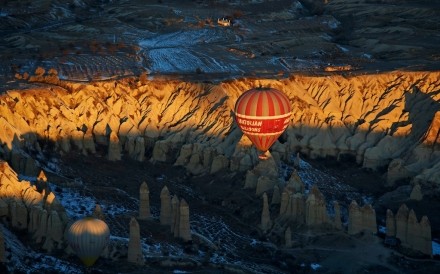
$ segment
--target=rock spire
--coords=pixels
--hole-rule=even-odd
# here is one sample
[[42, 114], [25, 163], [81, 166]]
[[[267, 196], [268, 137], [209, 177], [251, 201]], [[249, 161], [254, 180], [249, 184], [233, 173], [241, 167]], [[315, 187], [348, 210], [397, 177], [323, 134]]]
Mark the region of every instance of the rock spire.
[[139, 207], [139, 219], [143, 220], [151, 217], [150, 205], [149, 198], [149, 190], [148, 186], [146, 182], [143, 182], [140, 187], [139, 194], [140, 198]]
[[127, 258], [128, 262], [140, 265], [144, 264], [145, 261], [142, 252], [141, 240], [140, 235], [140, 230], [139, 225], [137, 221], [134, 217], [132, 217], [129, 226], [130, 226], [129, 235], [128, 251]]

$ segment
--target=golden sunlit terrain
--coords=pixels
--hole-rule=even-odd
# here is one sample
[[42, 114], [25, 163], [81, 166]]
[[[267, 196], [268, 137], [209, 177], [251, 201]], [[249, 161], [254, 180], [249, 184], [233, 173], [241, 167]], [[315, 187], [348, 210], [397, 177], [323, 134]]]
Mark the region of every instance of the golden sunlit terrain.
[[[312, 1], [108, 1], [84, 0], [71, 2], [41, 1], [3, 1], [0, 11], [0, 218], [0, 272], [103, 273], [355, 273], [370, 271], [382, 273], [430, 273], [439, 268], [440, 206], [440, 106], [439, 38], [436, 32], [440, 7], [431, 1]], [[270, 149], [266, 160], [259, 159], [255, 145], [242, 133], [235, 120], [234, 106], [240, 95], [254, 87], [269, 87], [281, 91], [288, 97], [292, 111], [288, 127]], [[69, 230], [76, 220], [92, 215], [106, 223], [95, 220], [110, 236], [98, 238], [102, 245], [92, 250], [101, 256], [80, 255], [81, 245]], [[97, 230], [84, 238], [99, 237]]]

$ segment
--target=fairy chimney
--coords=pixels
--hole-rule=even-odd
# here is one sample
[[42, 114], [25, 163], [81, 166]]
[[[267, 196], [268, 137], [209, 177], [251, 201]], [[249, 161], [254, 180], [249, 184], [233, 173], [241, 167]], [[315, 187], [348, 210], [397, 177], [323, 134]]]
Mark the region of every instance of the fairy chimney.
[[291, 175], [287, 184], [286, 188], [288, 192], [305, 194], [305, 186], [297, 171], [298, 170], [294, 170]]
[[116, 133], [117, 132], [112, 131], [110, 134], [110, 138], [108, 148], [108, 154], [107, 156], [108, 160], [112, 161], [116, 161], [121, 160], [121, 147], [119, 143], [119, 139]]
[[48, 252], [50, 252], [54, 249], [58, 249], [61, 248], [61, 245], [63, 241], [64, 231], [64, 226], [61, 220], [56, 211], [51, 211], [51, 212], [48, 217], [47, 224], [46, 239], [42, 247], [42, 248]]
[[40, 214], [39, 219], [38, 217], [39, 222], [39, 226], [38, 226], [37, 230], [34, 235], [35, 240], [37, 243], [41, 243], [43, 238], [46, 237], [47, 231], [48, 212], [44, 209], [39, 212]]
[[433, 252], [432, 247], [432, 243], [431, 226], [429, 220], [427, 216], [423, 216], [421, 219], [420, 224], [420, 241], [417, 246], [418, 250], [425, 254], [432, 256]]
[[271, 226], [270, 212], [269, 211], [268, 198], [266, 192], [264, 192], [262, 198], [263, 196], [263, 207], [261, 215], [261, 228], [264, 232], [268, 230]]
[[313, 226], [320, 225], [327, 222], [327, 216], [325, 198], [316, 186], [315, 184], [311, 190], [306, 200], [305, 215], [305, 221], [308, 226]]
[[37, 181], [42, 182], [47, 182], [47, 177], [44, 172], [42, 169], [37, 177]]
[[290, 211], [291, 220], [299, 224], [303, 224], [305, 221], [305, 204], [304, 197], [303, 195], [299, 193], [295, 193], [295, 194], [290, 195], [290, 199], [289, 204], [291, 208]]
[[146, 182], [143, 182], [140, 187], [139, 194], [140, 192], [139, 212], [139, 219], [143, 220], [151, 217], [150, 207], [149, 200], [149, 190], [148, 186]]
[[9, 207], [7, 203], [2, 199], [0, 197], [0, 217], [5, 216], [7, 216], [9, 211]]
[[6, 254], [5, 241], [3, 233], [3, 226], [0, 225], [0, 263], [5, 263], [7, 261], [6, 258]]
[[411, 209], [408, 215], [407, 231], [406, 236], [407, 242], [404, 244], [413, 249], [417, 249], [416, 247], [418, 243], [419, 243], [421, 239], [419, 239], [420, 235], [420, 227], [418, 222], [417, 217], [413, 209]]
[[20, 229], [27, 229], [28, 221], [27, 222], [28, 212], [26, 207], [21, 201], [17, 201], [13, 200], [10, 205], [10, 210], [11, 224], [13, 228]]
[[171, 213], [172, 211], [171, 220], [171, 226], [170, 224], [171, 232], [176, 237], [180, 236], [179, 235], [179, 231], [180, 213], [180, 207], [179, 200], [177, 195], [174, 195], [172, 199], [171, 200]]
[[191, 241], [192, 239], [190, 228], [189, 213], [189, 207], [187, 203], [184, 199], [181, 199], [180, 204], [179, 212], [180, 216], [179, 223], [179, 237], [184, 241]]
[[28, 232], [33, 233], [35, 233], [38, 229], [39, 228], [40, 222], [41, 213], [43, 209], [41, 205], [33, 205], [30, 210], [29, 217]]
[[421, 200], [423, 199], [423, 195], [422, 193], [420, 184], [415, 184], [411, 192], [410, 196], [410, 200], [422, 201]]
[[285, 247], [287, 248], [291, 248], [292, 246], [292, 240], [291, 231], [290, 227], [288, 227], [285, 232]]
[[280, 210], [279, 214], [280, 216], [284, 216], [286, 214], [287, 208], [289, 202], [290, 196], [289, 198], [289, 193], [285, 190], [284, 190], [281, 195]]
[[160, 218], [160, 224], [163, 225], [170, 225], [171, 223], [171, 201], [170, 194], [168, 188], [164, 186], [160, 194], [161, 205]]
[[348, 226], [348, 233], [349, 235], [353, 235], [358, 233], [362, 231], [362, 214], [360, 210], [359, 206], [355, 200], [352, 200], [352, 201], [349, 207]]
[[47, 176], [45, 174], [43, 170], [42, 169], [37, 177], [37, 183], [36, 181], [37, 191], [42, 192], [40, 191], [46, 190], [46, 194], [48, 191]]
[[396, 235], [396, 223], [395, 218], [393, 212], [389, 209], [387, 209], [386, 216], [386, 236], [391, 237], [395, 237]]
[[295, 169], [299, 169], [300, 167], [301, 158], [300, 160], [300, 154], [301, 153], [297, 152], [296, 156], [293, 161], [293, 164]]
[[128, 262], [140, 265], [143, 265], [145, 261], [142, 252], [139, 223], [137, 221], [134, 217], [132, 217], [129, 224], [130, 228], [129, 234], [128, 251], [127, 258]]
[[280, 204], [281, 200], [281, 196], [280, 189], [277, 184], [276, 186], [275, 184], [275, 188], [274, 186], [272, 197], [271, 204]]
[[361, 209], [362, 219], [362, 229], [365, 230], [369, 231], [374, 234], [378, 233], [377, 232], [376, 214], [374, 209], [370, 204], [366, 204], [368, 205], [364, 205]]
[[95, 206], [94, 210], [92, 214], [92, 216], [105, 222], [105, 216], [100, 205], [96, 203]]
[[406, 243], [407, 241], [407, 236], [406, 238], [407, 232], [409, 210], [406, 204], [402, 204], [398, 210], [396, 216], [395, 215], [396, 225], [396, 237], [400, 239], [402, 243]]
[[334, 208], [335, 215], [334, 218], [334, 227], [339, 230], [342, 230], [341, 212], [340, 206], [338, 202], [336, 201], [335, 200], [333, 204]]

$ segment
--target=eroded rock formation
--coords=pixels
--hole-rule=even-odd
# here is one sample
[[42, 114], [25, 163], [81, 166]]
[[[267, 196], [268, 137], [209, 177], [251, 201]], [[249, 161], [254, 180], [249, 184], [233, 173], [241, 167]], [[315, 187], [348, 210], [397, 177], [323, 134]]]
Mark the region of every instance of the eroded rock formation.
[[141, 240], [140, 235], [140, 230], [139, 225], [137, 221], [134, 217], [132, 217], [129, 226], [130, 226], [129, 233], [128, 251], [127, 258], [128, 262], [129, 262], [140, 265], [144, 264], [145, 261], [142, 252]]
[[140, 187], [139, 192], [139, 219], [146, 219], [150, 217], [151, 216], [150, 207], [149, 190], [148, 186], [146, 182], [143, 182]]
[[95, 206], [94, 210], [92, 214], [92, 216], [105, 222], [105, 216], [101, 207], [99, 204], [95, 204]]
[[6, 258], [6, 254], [5, 241], [3, 233], [3, 228], [4, 227], [0, 226], [0, 263], [3, 263], [7, 261]]
[[168, 189], [165, 185], [161, 190], [160, 197], [161, 202], [160, 217], [160, 224], [163, 225], [170, 225], [171, 223], [172, 212], [171, 209], [171, 199], [170, 194]]
[[422, 253], [427, 255], [432, 256], [432, 245], [431, 226], [429, 220], [427, 216], [423, 216], [419, 222], [417, 218], [416, 214], [414, 210], [409, 210], [405, 204], [402, 204], [398, 210], [395, 219], [395, 223], [396, 233], [393, 235], [393, 228], [392, 211], [388, 209], [387, 212], [387, 236], [395, 236], [401, 241], [401, 244], [414, 250], [420, 251]]
[[376, 234], [377, 232], [376, 214], [374, 208], [369, 204], [364, 205], [363, 207], [359, 207], [356, 201], [353, 200], [349, 207], [349, 214], [348, 219], [349, 217], [348, 228], [348, 234], [352, 235], [357, 234], [363, 231], [368, 231], [368, 232]]
[[180, 203], [179, 212], [179, 217], [180, 215], [179, 222], [179, 238], [186, 242], [187, 241], [191, 241], [192, 237], [190, 228], [189, 213], [189, 207], [187, 203], [184, 199], [181, 199]]
[[306, 200], [306, 205], [305, 216], [306, 224], [309, 226], [318, 226], [328, 222], [328, 218], [325, 199], [323, 195], [319, 190], [315, 184], [311, 190]]
[[261, 217], [261, 225], [260, 223], [261, 228], [264, 232], [268, 230], [271, 226], [271, 221], [269, 207], [267, 194], [265, 192], [262, 197], [263, 203]]
[[37, 178], [36, 186], [27, 181], [19, 181], [17, 175], [6, 162], [0, 160], [0, 215], [9, 217], [11, 228], [29, 232], [36, 243], [41, 244], [43, 249], [50, 252], [56, 249], [62, 249], [64, 242], [64, 230], [69, 220], [65, 210], [52, 192], [46, 194], [47, 189], [47, 179], [43, 171]]
[[[96, 153], [93, 143], [108, 146], [108, 159], [119, 160], [122, 153], [140, 161], [149, 156], [151, 160], [182, 164], [193, 174], [216, 172], [224, 168], [234, 170], [250, 170], [257, 162], [255, 150], [235, 126], [231, 113], [235, 101], [242, 92], [256, 85], [258, 80], [238, 79], [216, 85], [172, 81], [128, 79], [126, 80], [99, 82], [88, 85], [69, 82], [58, 82], [63, 88], [43, 87], [22, 91], [11, 90], [0, 96], [0, 134], [2, 157], [17, 166], [20, 171], [34, 169], [30, 152], [38, 150], [40, 141], [46, 138], [56, 143], [55, 148], [62, 153], [77, 149], [84, 153]], [[281, 80], [267, 80], [263, 82], [281, 90], [290, 98], [294, 111], [291, 122], [285, 134], [286, 143], [275, 143], [273, 149], [275, 162], [284, 159], [299, 149], [301, 153], [310, 157], [334, 157], [338, 159], [345, 155], [353, 155], [359, 164], [372, 169], [390, 165], [389, 181], [391, 185], [400, 176], [408, 176], [422, 185], [430, 183], [439, 184], [439, 116], [438, 72], [394, 72], [390, 73], [346, 77], [335, 75], [330, 77], [304, 76], [297, 75]], [[401, 159], [396, 169], [389, 159]], [[266, 192], [267, 182], [262, 182], [263, 186], [257, 193]], [[152, 155], [145, 155], [145, 151], [151, 151]]]

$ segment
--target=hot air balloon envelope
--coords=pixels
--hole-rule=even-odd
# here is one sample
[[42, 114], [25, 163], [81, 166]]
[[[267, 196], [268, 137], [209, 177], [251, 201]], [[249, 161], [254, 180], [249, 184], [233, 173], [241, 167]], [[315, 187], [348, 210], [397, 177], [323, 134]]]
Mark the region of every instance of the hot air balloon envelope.
[[90, 266], [94, 264], [108, 243], [110, 234], [109, 228], [105, 222], [99, 219], [90, 217], [86, 217], [86, 218], [78, 220], [72, 224], [67, 232], [66, 237], [69, 244], [78, 256], [86, 266]]
[[235, 117], [238, 125], [242, 131], [263, 154], [259, 156], [262, 159], [266, 158], [264, 154], [285, 130], [289, 124], [291, 113], [290, 101], [286, 95], [277, 89], [269, 88], [254, 88], [243, 93], [238, 99], [235, 106]]

